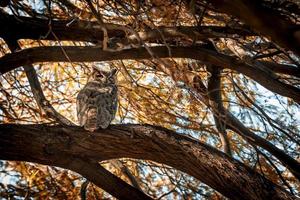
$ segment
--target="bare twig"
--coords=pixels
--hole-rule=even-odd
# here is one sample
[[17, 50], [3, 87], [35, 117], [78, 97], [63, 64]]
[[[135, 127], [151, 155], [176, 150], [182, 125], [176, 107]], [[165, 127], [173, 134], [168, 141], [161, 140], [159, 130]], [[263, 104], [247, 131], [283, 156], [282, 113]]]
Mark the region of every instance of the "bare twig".
[[[61, 124], [68, 125], [70, 126], [75, 124], [66, 118], [56, 111], [46, 98], [44, 94], [37, 76], [36, 72], [34, 68], [31, 64], [27, 65], [24, 65], [23, 67], [27, 77], [35, 100], [41, 110], [45, 112], [46, 116], [47, 116], [55, 120]], [[12, 52], [13, 52], [20, 48], [17, 42], [18, 41], [6, 40], [6, 42]]]

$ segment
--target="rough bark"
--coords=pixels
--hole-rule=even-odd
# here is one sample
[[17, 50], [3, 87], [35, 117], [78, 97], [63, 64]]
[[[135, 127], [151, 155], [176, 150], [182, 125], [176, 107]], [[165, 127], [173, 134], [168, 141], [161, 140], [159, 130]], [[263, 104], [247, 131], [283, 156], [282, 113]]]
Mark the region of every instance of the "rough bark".
[[260, 61], [261, 64], [266, 67], [272, 71], [275, 71], [273, 72], [278, 73], [290, 75], [300, 78], [300, 69], [291, 65], [281, 64], [269, 62], [264, 61]]
[[281, 15], [275, 11], [267, 7], [262, 5], [262, 1], [256, 0], [211, 0], [210, 3], [212, 3], [215, 9], [224, 13], [235, 16], [248, 25], [254, 30], [259, 33], [269, 38], [276, 43], [281, 46], [288, 49], [293, 51], [300, 56], [300, 42], [299, 38], [300, 26], [293, 23], [285, 17]]
[[279, 160], [280, 160], [283, 165], [288, 168], [293, 175], [299, 180], [300, 180], [300, 163], [296, 160], [291, 157], [282, 150], [278, 148], [274, 145], [268, 141], [263, 138], [260, 137], [255, 134], [246, 127], [235, 117], [228, 111], [225, 112], [227, 124], [229, 128], [238, 133], [251, 144], [259, 146], [263, 148], [269, 152], [273, 155]]
[[219, 111], [219, 115], [218, 113], [214, 113], [214, 119], [219, 135], [222, 144], [223, 150], [227, 155], [232, 156], [229, 139], [228, 138], [226, 129], [225, 116], [222, 114], [223, 106], [221, 94], [221, 75], [220, 70], [221, 69], [216, 66], [208, 66], [207, 69], [210, 73], [211, 74], [209, 78], [208, 83], [207, 90], [208, 88], [208, 95], [211, 100], [209, 105], [213, 104], [212, 107], [216, 107]]
[[89, 177], [97, 185], [101, 184], [93, 176], [97, 177], [97, 173], [92, 170], [86, 170], [85, 163], [94, 162], [118, 158], [130, 158], [150, 160], [169, 165], [175, 168], [191, 175], [220, 192], [222, 194], [232, 199], [296, 199], [296, 198], [243, 164], [227, 156], [223, 153], [211, 147], [193, 139], [163, 128], [150, 126], [134, 125], [116, 125], [112, 126], [108, 129], [99, 131], [91, 134], [78, 127], [68, 127], [37, 125], [21, 125], [5, 124], [0, 126], [0, 159], [11, 160], [18, 160], [58, 166], [70, 169]]
[[[96, 22], [91, 21], [73, 20], [74, 21], [66, 20], [52, 20], [49, 26], [49, 20], [37, 18], [23, 17], [19, 16], [19, 18], [2, 13], [0, 13], [0, 36], [8, 40], [28, 39], [49, 40], [64, 40], [97, 42], [103, 40], [103, 32]], [[159, 43], [163, 35], [164, 39], [171, 38], [183, 38], [195, 41], [210, 38], [220, 38], [232, 37], [236, 35], [242, 36], [253, 35], [253, 33], [243, 29], [218, 26], [203, 26], [199, 27], [179, 26], [173, 27], [158, 27], [155, 29], [139, 33], [139, 37], [144, 41], [154, 41]], [[280, 73], [297, 76], [300, 77], [300, 70], [294, 67], [287, 65], [271, 63], [272, 62], [264, 62], [264, 66], [265, 66], [275, 72]], [[126, 33], [122, 30], [115, 29], [113, 30], [108, 30], [108, 34], [110, 38], [117, 38], [122, 41], [133, 42], [137, 40], [136, 36], [132, 35], [125, 39]]]
[[[51, 40], [63, 40], [80, 41], [97, 42], [103, 40], [103, 32], [98, 23], [94, 21], [73, 20], [52, 20], [49, 26], [49, 20], [45, 19], [26, 17], [17, 17], [8, 15], [0, 12], [0, 37], [12, 39], [28, 39]], [[253, 35], [251, 32], [241, 28], [232, 28], [224, 26], [204, 26], [200, 27], [184, 26], [176, 26], [172, 27], [157, 27], [157, 29], [149, 30], [146, 32], [140, 32], [139, 35], [142, 40], [147, 41], [151, 41], [162, 40], [162, 35], [166, 38], [187, 38], [191, 40], [197, 41], [202, 39], [224, 37], [233, 37], [237, 35], [247, 36], [248, 35]], [[110, 38], [117, 38], [121, 39], [126, 37], [126, 33], [122, 30], [118, 29], [111, 29], [107, 31]], [[137, 39], [133, 34], [126, 39], [130, 41], [136, 41]], [[117, 27], [121, 25], [113, 25]]]
[[[192, 73], [185, 69], [185, 71], [181, 71], [175, 68], [175, 69], [170, 66], [167, 68], [160, 68], [160, 70], [171, 76], [175, 82], [180, 81], [184, 83], [190, 90], [195, 96], [195, 97], [201, 101], [212, 110], [213, 114], [222, 122], [226, 124], [226, 128], [230, 128], [240, 135], [247, 141], [251, 144], [258, 146], [263, 148], [269, 152], [279, 160], [280, 160], [282, 164], [288, 168], [299, 181], [300, 179], [300, 163], [296, 160], [274, 145], [265, 139], [257, 135], [246, 127], [228, 110], [222, 106], [223, 105], [215, 101], [215, 99], [210, 97], [207, 92], [208, 90], [202, 81], [200, 77]], [[210, 103], [211, 100], [214, 103]]]
[[96, 185], [100, 187], [115, 197], [119, 199], [129, 200], [136, 199], [145, 199], [150, 200], [152, 199], [137, 188], [131, 186], [104, 168], [97, 162], [92, 160], [87, 159], [79, 158], [70, 157], [72, 158], [66, 158], [61, 164], [59, 161], [59, 165], [79, 173], [92, 182]]
[[[0, 58], [0, 72], [5, 73], [18, 67], [38, 62], [71, 62], [83, 62], [106, 61], [124, 59], [148, 59], [153, 57], [145, 48], [127, 49], [125, 50], [112, 52], [108, 51], [104, 51], [99, 47], [78, 47], [71, 46], [57, 47], [51, 46], [53, 47], [38, 47], [22, 50], [18, 52], [6, 55]], [[269, 90], [279, 94], [290, 98], [299, 103], [300, 101], [300, 89], [298, 88], [280, 81], [276, 75], [269, 69], [263, 67], [263, 64], [257, 66], [246, 63], [234, 57], [225, 55], [212, 50], [199, 47], [170, 47], [171, 51], [166, 47], [158, 46], [160, 47], [152, 47], [148, 49], [157, 57], [164, 58], [168, 57], [179, 58], [189, 58], [199, 60], [203, 62], [235, 70], [251, 78]]]

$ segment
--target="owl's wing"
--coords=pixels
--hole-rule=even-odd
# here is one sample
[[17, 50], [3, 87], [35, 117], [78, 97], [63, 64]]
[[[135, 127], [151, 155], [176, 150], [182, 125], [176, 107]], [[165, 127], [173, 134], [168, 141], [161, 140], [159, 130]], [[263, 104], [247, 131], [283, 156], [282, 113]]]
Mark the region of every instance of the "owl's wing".
[[99, 88], [97, 89], [97, 93], [95, 97], [95, 103], [97, 110], [97, 118], [96, 116], [97, 121], [97, 125], [103, 129], [107, 128], [113, 119], [114, 119], [116, 111], [116, 105], [117, 103], [116, 98], [117, 100], [116, 87], [114, 86], [106, 86], [108, 87]]
[[109, 106], [110, 106], [109, 109], [109, 110], [111, 114], [111, 120], [110, 118], [111, 122], [115, 117], [117, 109], [118, 101], [118, 94], [117, 87], [118, 86], [114, 85], [110, 88], [112, 88], [110, 93], [111, 99]]
[[88, 91], [84, 88], [78, 93], [77, 100], [76, 105], [77, 103], [76, 109], [77, 107], [77, 116], [80, 126], [84, 126], [87, 120], [87, 116], [86, 113], [88, 106], [88, 100], [89, 96]]
[[115, 117], [116, 111], [117, 111], [118, 103], [118, 91], [117, 86], [114, 86], [111, 94], [112, 96], [112, 103], [111, 107], [113, 115], [112, 116], [112, 121]]

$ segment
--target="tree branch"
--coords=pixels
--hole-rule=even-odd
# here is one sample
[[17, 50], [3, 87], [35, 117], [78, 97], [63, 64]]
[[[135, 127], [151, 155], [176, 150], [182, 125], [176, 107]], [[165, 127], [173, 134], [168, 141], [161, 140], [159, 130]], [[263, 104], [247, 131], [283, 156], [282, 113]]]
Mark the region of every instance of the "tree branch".
[[235, 116], [231, 114], [231, 112], [223, 107], [218, 107], [221, 105], [211, 104], [208, 103], [210, 98], [207, 94], [202, 91], [206, 91], [206, 87], [202, 84], [201, 79], [197, 77], [193, 79], [195, 81], [191, 84], [190, 82], [189, 86], [197, 92], [201, 96], [203, 100], [202, 102], [211, 108], [215, 116], [224, 123], [225, 123], [227, 127], [236, 132], [251, 144], [259, 146], [263, 148], [273, 155], [279, 160], [280, 160], [283, 165], [288, 168], [295, 177], [300, 181], [300, 163], [268, 141], [252, 132], [239, 121]]
[[133, 187], [104, 168], [97, 162], [89, 160], [85, 158], [75, 158], [73, 157], [64, 161], [64, 167], [79, 173], [92, 182], [96, 185], [100, 187], [115, 197], [119, 199], [129, 199], [127, 200], [136, 199], [152, 199], [137, 188]]
[[[152, 199], [144, 195], [139, 193], [141, 192], [136, 193], [135, 189], [134, 189], [129, 185], [116, 176], [112, 174], [107, 170], [98, 164], [86, 162], [82, 163], [83, 161], [79, 159], [75, 160], [72, 160], [72, 165], [67, 168], [77, 171], [77, 167], [83, 165], [85, 170], [93, 170], [94, 174], [90, 177], [88, 173], [85, 176], [85, 171], [80, 171], [85, 177], [101, 186], [101, 188], [113, 195], [120, 198], [124, 199], [129, 196], [141, 199]], [[72, 126], [76, 125], [70, 121], [55, 110], [45, 97], [43, 92], [35, 70], [33, 66], [29, 65], [30, 66], [23, 66], [29, 82], [34, 98], [41, 110], [45, 112], [47, 116], [56, 120], [63, 125]], [[6, 41], [9, 47], [12, 52], [16, 51], [19, 47], [17, 41]], [[133, 184], [137, 188], [142, 191], [140, 188]], [[129, 170], [126, 176], [130, 174]], [[106, 184], [101, 183], [106, 181]], [[123, 167], [128, 170], [126, 166]], [[96, 176], [98, 179], [94, 180]]]
[[130, 171], [127, 166], [123, 164], [124, 163], [119, 160], [111, 160], [110, 163], [115, 167], [119, 169], [123, 174], [123, 175], [127, 177], [131, 184], [133, 186], [141, 191], [143, 191], [140, 186], [136, 178]]
[[293, 51], [300, 56], [300, 41], [299, 37], [300, 33], [300, 26], [292, 23], [292, 22], [283, 16], [280, 15], [276, 12], [265, 6], [262, 6], [262, 2], [258, 0], [211, 0], [210, 3], [212, 3], [217, 10], [236, 17], [243, 21], [248, 25], [254, 30], [260, 33], [269, 38], [276, 43], [283, 47]]
[[77, 14], [79, 16], [89, 16], [92, 14], [87, 11], [78, 7], [68, 0], [58, 0], [60, 3], [61, 4], [64, 6], [70, 11], [74, 14]]
[[246, 127], [229, 111], [223, 107], [217, 107], [221, 106], [216, 103], [212, 104], [209, 103], [210, 97], [208, 96], [207, 89], [202, 82], [201, 78], [193, 73], [186, 71], [183, 73], [175, 68], [170, 67], [165, 69], [161, 68], [159, 69], [172, 77], [175, 82], [179, 81], [183, 82], [194, 95], [207, 106], [211, 109], [214, 115], [218, 117], [218, 119], [225, 123], [227, 127], [238, 133], [242, 137], [251, 144], [259, 146], [263, 148], [269, 152], [273, 155], [279, 160], [280, 160], [283, 165], [286, 166], [297, 179], [300, 180], [300, 163], [280, 149], [268, 141], [254, 133]]
[[[103, 32], [98, 23], [94, 21], [72, 20], [51, 20], [51, 31], [56, 34], [56, 38], [53, 34], [49, 33], [49, 21], [45, 19], [34, 18], [18, 16], [17, 18], [14, 16], [8, 15], [0, 12], [0, 37], [15, 39], [13, 40], [24, 39], [57, 40], [58, 37], [61, 40], [84, 41], [92, 42], [103, 41]], [[162, 40], [162, 33], [165, 38], [187, 38], [196, 41], [209, 38], [230, 37], [234, 37], [237, 35], [243, 36], [254, 35], [246, 29], [238, 28], [232, 28], [225, 26], [203, 26], [199, 27], [183, 26], [176, 26], [174, 27], [157, 27], [157, 29], [139, 33], [141, 39], [145, 41], [151, 41]], [[116, 38], [129, 40], [129, 42], [136, 42], [137, 40], [136, 36], [130, 35], [126, 39], [126, 34], [123, 30], [107, 29], [110, 38]], [[114, 26], [122, 26], [116, 24]]]
[[[11, 54], [7, 54], [0, 58], [0, 73], [5, 73], [18, 67], [38, 62], [69, 62], [70, 60], [73, 62], [83, 62], [106, 61], [125, 59], [150, 59], [152, 57], [145, 48], [128, 49], [120, 51], [110, 52], [112, 51], [104, 51], [99, 47], [90, 47], [68, 46], [60, 47], [56, 46], [50, 47], [38, 47], [26, 49]], [[170, 48], [172, 58], [189, 58], [199, 60], [206, 63], [231, 69], [248, 76], [269, 90], [286, 97], [292, 98], [296, 102], [300, 103], [300, 89], [291, 85], [281, 82], [275, 74], [261, 63], [257, 65], [246, 63], [235, 57], [225, 55], [212, 50], [199, 47], [173, 47], [168, 48], [161, 46], [148, 48], [153, 52], [156, 57], [165, 58], [170, 57]], [[68, 59], [65, 55], [65, 52], [68, 56]], [[62, 50], [63, 47], [64, 53]]]
[[262, 65], [266, 67], [272, 71], [274, 71], [276, 73], [289, 75], [294, 76], [300, 78], [300, 69], [291, 65], [284, 64], [280, 64], [271, 62], [263, 61], [259, 61]]
[[218, 66], [207, 66], [207, 70], [211, 73], [211, 76], [209, 77], [207, 89], [208, 91], [208, 95], [210, 100], [210, 104], [215, 104], [211, 107], [217, 108], [219, 113], [221, 113], [217, 116], [215, 112], [214, 114], [214, 120], [221, 139], [223, 150], [227, 155], [232, 156], [231, 148], [230, 147], [230, 143], [227, 135], [225, 122], [224, 115], [224, 109], [222, 101], [221, 92], [221, 77], [220, 68], [216, 67]]
[[[69, 125], [75, 125], [75, 124], [56, 111], [50, 103], [45, 97], [36, 73], [36, 71], [33, 66], [30, 64], [28, 65], [24, 65], [23, 67], [25, 71], [32, 92], [35, 100], [40, 109], [45, 112], [47, 116], [55, 120], [61, 124]], [[18, 43], [14, 40], [7, 40], [6, 42], [11, 52], [15, 52], [16, 51], [20, 48]]]
[[221, 152], [211, 147], [193, 139], [163, 128], [150, 126], [132, 125], [114, 125], [105, 130], [100, 130], [91, 134], [78, 127], [68, 127], [37, 125], [22, 125], [4, 124], [0, 126], [0, 159], [11, 160], [19, 160], [57, 166], [71, 169], [88, 177], [97, 185], [102, 184], [108, 184], [104, 181], [97, 181], [98, 174], [94, 169], [90, 171], [86, 163], [95, 162], [118, 158], [130, 158], [150, 160], [169, 165], [175, 168], [191, 175], [205, 183], [231, 199], [295, 199], [297, 198], [274, 184], [245, 165], [227, 156]]

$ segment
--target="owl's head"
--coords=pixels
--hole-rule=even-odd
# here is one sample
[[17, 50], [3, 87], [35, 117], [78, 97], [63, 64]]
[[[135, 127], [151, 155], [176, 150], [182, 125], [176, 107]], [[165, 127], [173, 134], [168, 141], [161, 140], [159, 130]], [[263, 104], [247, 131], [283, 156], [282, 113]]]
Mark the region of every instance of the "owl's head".
[[114, 68], [110, 70], [104, 70], [97, 67], [93, 67], [92, 79], [95, 81], [99, 82], [106, 85], [107, 84], [115, 84], [115, 77], [117, 70], [118, 69]]

